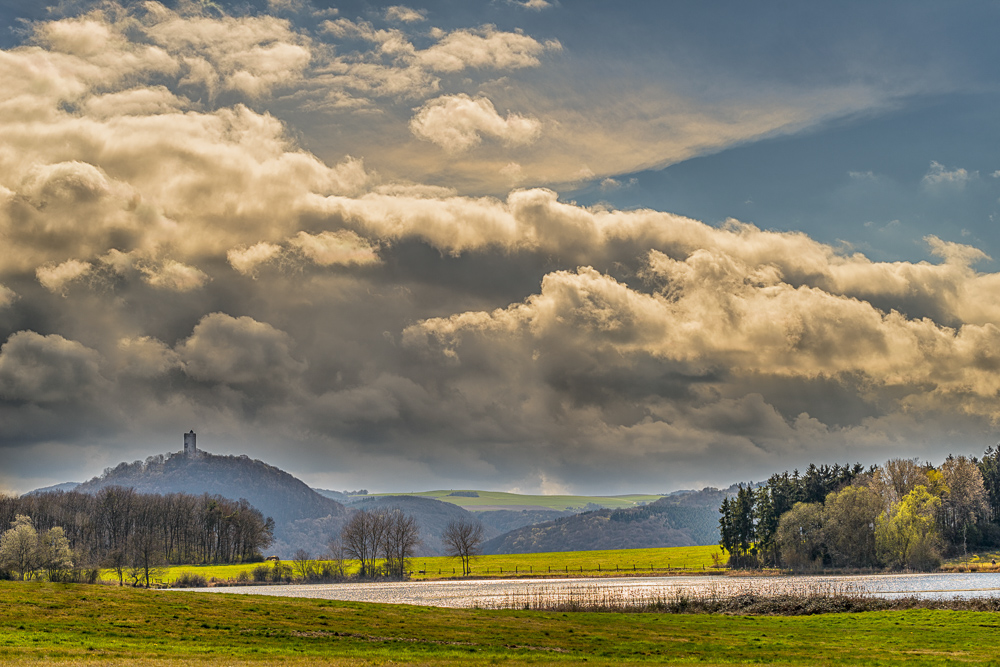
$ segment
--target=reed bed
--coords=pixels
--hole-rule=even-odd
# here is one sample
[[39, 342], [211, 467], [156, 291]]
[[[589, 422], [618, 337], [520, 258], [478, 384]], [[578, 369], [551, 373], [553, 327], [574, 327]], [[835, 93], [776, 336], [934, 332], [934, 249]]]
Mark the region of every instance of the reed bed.
[[990, 562], [984, 562], [965, 562], [945, 563], [938, 569], [942, 572], [953, 573], [975, 573], [979, 572], [986, 573], [993, 573], [1000, 572], [1000, 563], [994, 564]]
[[564, 590], [538, 588], [512, 592], [504, 598], [482, 606], [493, 609], [570, 612], [661, 613], [755, 615], [812, 615], [816, 614], [921, 609], [942, 609], [960, 611], [1000, 611], [1000, 597], [977, 597], [929, 598], [916, 596], [886, 597], [878, 595], [852, 582], [827, 582], [811, 584], [775, 582], [763, 586], [758, 582], [741, 585], [728, 582], [724, 585], [697, 587], [677, 587], [669, 591], [657, 590], [646, 593], [632, 588], [595, 586]]

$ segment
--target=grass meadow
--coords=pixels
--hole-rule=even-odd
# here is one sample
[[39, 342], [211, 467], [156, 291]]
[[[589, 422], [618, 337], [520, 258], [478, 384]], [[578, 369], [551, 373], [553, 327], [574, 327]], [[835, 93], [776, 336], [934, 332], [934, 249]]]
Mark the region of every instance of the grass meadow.
[[288, 598], [131, 589], [113, 586], [0, 582], [0, 665], [106, 665], [175, 667], [229, 665], [427, 665], [626, 665], [671, 664], [726, 665], [756, 663], [779, 665], [922, 665], [995, 664], [1000, 651], [1000, 615], [986, 612], [917, 610], [792, 616], [759, 616], [699, 614], [559, 612], [449, 609]]
[[[720, 563], [726, 562], [717, 545], [711, 546], [595, 551], [540, 553], [509, 555], [492, 555], [477, 557], [472, 564], [472, 577], [585, 576], [604, 576], [680, 574], [693, 572], [704, 573], [720, 572], [713, 555], [719, 556]], [[233, 565], [189, 565], [171, 566], [155, 579], [168, 585], [184, 574], [197, 575], [209, 580], [236, 580], [242, 571], [250, 575], [259, 564], [237, 564]], [[445, 557], [418, 557], [411, 560], [412, 580], [422, 580], [461, 577], [461, 566], [458, 559]], [[347, 561], [345, 569], [349, 575], [359, 569], [356, 561]], [[103, 581], [113, 581], [117, 578], [109, 569], [101, 573]]]

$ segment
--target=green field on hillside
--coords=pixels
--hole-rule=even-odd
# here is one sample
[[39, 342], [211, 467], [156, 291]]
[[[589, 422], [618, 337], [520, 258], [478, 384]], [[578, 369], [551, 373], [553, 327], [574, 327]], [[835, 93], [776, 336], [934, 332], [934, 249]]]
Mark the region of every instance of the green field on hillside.
[[644, 665], [648, 664], [909, 665], [995, 664], [1000, 645], [997, 613], [917, 610], [789, 617], [612, 613], [496, 611], [371, 604], [308, 599], [145, 590], [102, 586], [0, 582], [0, 665], [114, 665], [175, 667], [229, 665], [495, 665]]
[[[374, 495], [401, 495], [425, 497], [451, 503], [472, 511], [482, 511], [492, 509], [514, 509], [537, 508], [561, 511], [583, 509], [589, 504], [607, 508], [628, 508], [654, 502], [663, 496], [657, 495], [588, 496], [554, 495], [530, 495], [490, 491], [468, 490], [437, 490], [432, 491], [409, 493], [373, 494]], [[462, 494], [478, 493], [478, 498], [465, 495], [450, 495], [455, 493]]]
[[[661, 574], [669, 570], [712, 571], [715, 563], [714, 553], [724, 565], [725, 559], [717, 545], [703, 546], [599, 551], [565, 552], [480, 556], [472, 562], [473, 577], [499, 577], [555, 575], [599, 576], [630, 573]], [[170, 566], [154, 578], [159, 583], [170, 584], [183, 574], [196, 574], [206, 579], [235, 580], [244, 572], [250, 578], [254, 569], [261, 563], [226, 565], [186, 565]], [[418, 557], [411, 560], [412, 576], [414, 580], [449, 578], [462, 571], [458, 559], [443, 557]], [[101, 579], [105, 582], [114, 582], [118, 579], [111, 570], [103, 570]], [[353, 561], [348, 561], [345, 566], [348, 573], [356, 572], [358, 565]], [[284, 561], [284, 565], [293, 565], [292, 561]], [[267, 567], [274, 567], [269, 563], [263, 563]]]

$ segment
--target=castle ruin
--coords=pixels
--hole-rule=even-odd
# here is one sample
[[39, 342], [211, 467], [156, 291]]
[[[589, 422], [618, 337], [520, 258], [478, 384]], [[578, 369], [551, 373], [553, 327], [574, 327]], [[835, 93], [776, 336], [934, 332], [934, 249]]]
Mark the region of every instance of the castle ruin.
[[198, 456], [198, 452], [196, 444], [196, 435], [192, 428], [192, 430], [184, 434], [184, 454], [186, 458], [195, 458]]

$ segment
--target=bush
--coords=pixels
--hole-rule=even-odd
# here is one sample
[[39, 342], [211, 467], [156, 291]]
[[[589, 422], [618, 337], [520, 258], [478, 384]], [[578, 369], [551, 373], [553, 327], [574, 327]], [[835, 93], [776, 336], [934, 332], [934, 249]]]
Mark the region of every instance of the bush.
[[292, 567], [279, 561], [275, 562], [271, 572], [271, 577], [272, 581], [280, 583], [284, 580], [290, 583], [292, 578]]
[[64, 572], [61, 581], [68, 583], [78, 583], [95, 584], [100, 581], [100, 568], [86, 567], [69, 570]]
[[238, 583], [244, 584], [250, 582], [250, 574], [247, 570], [243, 570], [238, 574], [236, 579]]
[[178, 576], [173, 582], [171, 586], [175, 588], [203, 588], [208, 586], [208, 582], [204, 576], [188, 572], [185, 572]]
[[251, 575], [254, 582], [265, 582], [269, 580], [271, 572], [271, 568], [267, 565], [262, 564], [253, 568]]

